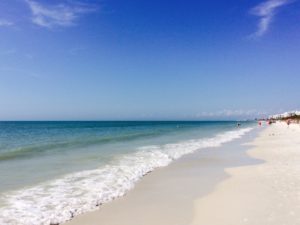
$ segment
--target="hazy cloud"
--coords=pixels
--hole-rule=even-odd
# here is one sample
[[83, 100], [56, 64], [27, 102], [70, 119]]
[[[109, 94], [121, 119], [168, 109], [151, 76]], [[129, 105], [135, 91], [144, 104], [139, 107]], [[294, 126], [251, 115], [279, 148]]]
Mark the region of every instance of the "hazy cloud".
[[14, 23], [5, 19], [0, 19], [0, 27], [6, 27], [14, 25]]
[[267, 113], [253, 109], [249, 110], [244, 110], [240, 109], [236, 110], [226, 109], [222, 109], [224, 110], [221, 110], [213, 112], [202, 112], [196, 115], [198, 116], [195, 117], [202, 118], [250, 118], [258, 116], [264, 115]]
[[90, 5], [78, 3], [79, 2], [73, 3], [67, 2], [54, 5], [48, 5], [42, 4], [36, 1], [30, 0], [24, 0], [30, 8], [32, 13], [32, 17], [31, 19], [34, 24], [44, 27], [50, 28], [59, 26], [64, 27], [75, 25], [76, 20], [82, 15], [92, 12], [96, 10], [96, 8]]
[[273, 20], [276, 13], [277, 9], [283, 6], [292, 2], [292, 0], [268, 0], [259, 4], [250, 10], [251, 14], [256, 16], [259, 17], [259, 21], [257, 27], [257, 29], [253, 36], [259, 37], [264, 35], [268, 30], [270, 25]]

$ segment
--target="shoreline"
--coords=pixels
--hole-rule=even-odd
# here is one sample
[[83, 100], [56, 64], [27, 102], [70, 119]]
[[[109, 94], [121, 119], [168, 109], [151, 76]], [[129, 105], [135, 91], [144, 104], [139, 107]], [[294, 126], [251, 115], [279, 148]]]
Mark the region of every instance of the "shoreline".
[[136, 184], [135, 188], [122, 197], [103, 205], [97, 210], [79, 215], [64, 224], [75, 225], [94, 225], [104, 223], [107, 225], [116, 225], [120, 224], [129, 225], [146, 225], [150, 224], [163, 225], [169, 224], [176, 225], [184, 225], [192, 222], [194, 207], [194, 200], [202, 196], [209, 194], [218, 183], [228, 178], [228, 174], [225, 173], [225, 168], [232, 166], [249, 165], [261, 163], [260, 160], [253, 159], [246, 155], [246, 150], [251, 147], [244, 143], [251, 141], [257, 136], [257, 129], [246, 134], [241, 138], [217, 147], [202, 149], [198, 152], [187, 155], [172, 163], [168, 167], [159, 168], [149, 174]]

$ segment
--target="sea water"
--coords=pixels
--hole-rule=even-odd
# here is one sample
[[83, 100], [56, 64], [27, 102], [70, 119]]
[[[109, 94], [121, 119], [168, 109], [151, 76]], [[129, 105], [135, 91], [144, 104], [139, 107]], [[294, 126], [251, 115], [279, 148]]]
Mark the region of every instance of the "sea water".
[[137, 181], [156, 168], [165, 166], [184, 155], [206, 148], [220, 146], [225, 143], [241, 137], [253, 128], [253, 122], [243, 122], [240, 128], [236, 128], [236, 122], [182, 122], [178, 121], [168, 122], [133, 122], [108, 122], [81, 122], [0, 122], [0, 225], [44, 225], [57, 224], [67, 221], [79, 214], [99, 208], [103, 204], [125, 194], [128, 190], [132, 189]]

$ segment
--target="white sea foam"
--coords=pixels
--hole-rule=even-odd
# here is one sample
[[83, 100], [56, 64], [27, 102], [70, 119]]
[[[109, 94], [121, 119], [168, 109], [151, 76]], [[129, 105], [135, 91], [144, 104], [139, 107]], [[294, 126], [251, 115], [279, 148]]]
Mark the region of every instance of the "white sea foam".
[[79, 214], [96, 209], [102, 204], [124, 195], [129, 190], [133, 188], [135, 183], [143, 176], [156, 168], [166, 166], [174, 160], [179, 158], [184, 155], [191, 153], [203, 148], [219, 146], [224, 143], [240, 137], [253, 128], [245, 128], [223, 133], [211, 138], [195, 140], [191, 140], [174, 144], [169, 144], [161, 146], [149, 146], [141, 148], [135, 153], [124, 156], [114, 161], [112, 164], [93, 170], [74, 173], [55, 180], [44, 183], [34, 187], [8, 193], [1, 197], [1, 202], [6, 203], [4, 207], [0, 208], [0, 225], [42, 225], [59, 224], [66, 221]]

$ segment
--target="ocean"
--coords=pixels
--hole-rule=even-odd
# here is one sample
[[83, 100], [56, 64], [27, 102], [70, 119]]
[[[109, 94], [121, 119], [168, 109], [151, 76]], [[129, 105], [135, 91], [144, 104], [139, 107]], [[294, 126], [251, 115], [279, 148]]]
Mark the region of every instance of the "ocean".
[[237, 122], [206, 122], [166, 121], [162, 122], [152, 121], [84, 122], [0, 122], [0, 225], [43, 225], [58, 224], [66, 221], [79, 214], [97, 209], [103, 204], [126, 194], [143, 176], [157, 168], [166, 166], [184, 155], [206, 148], [218, 147], [225, 143], [241, 137], [248, 132], [256, 125], [252, 122], [243, 122], [240, 128], [236, 127]]

